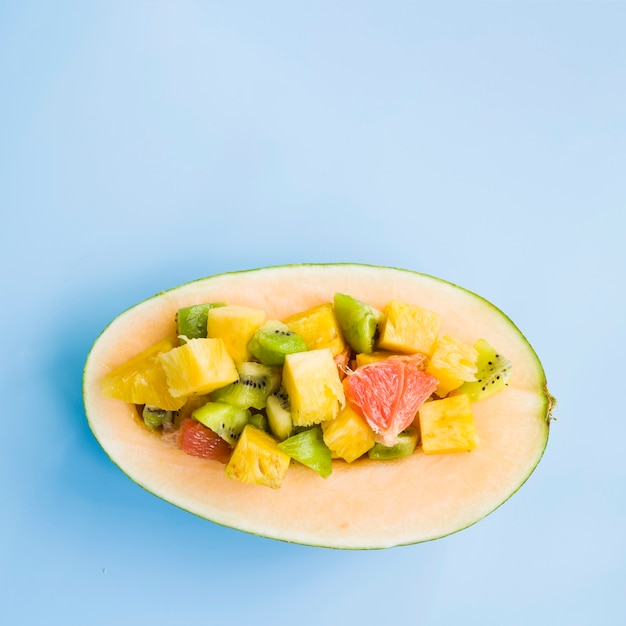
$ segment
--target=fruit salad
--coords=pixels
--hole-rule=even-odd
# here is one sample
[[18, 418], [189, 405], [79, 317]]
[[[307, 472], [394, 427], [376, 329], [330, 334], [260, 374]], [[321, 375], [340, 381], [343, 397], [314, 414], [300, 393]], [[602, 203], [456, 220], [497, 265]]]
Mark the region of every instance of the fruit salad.
[[471, 405], [505, 389], [511, 376], [511, 363], [482, 337], [470, 345], [441, 331], [441, 315], [413, 303], [391, 300], [382, 311], [349, 295], [337, 292], [333, 299], [280, 320], [269, 318], [265, 310], [223, 302], [200, 303], [179, 309], [175, 318], [175, 332], [106, 374], [101, 389], [105, 396], [136, 405], [141, 425], [180, 448], [183, 453], [224, 463], [226, 476], [238, 481], [279, 489], [292, 463], [302, 464], [325, 479], [332, 474], [334, 460], [351, 464], [363, 458], [385, 462], [417, 453], [434, 454], [468, 453], [480, 445]]

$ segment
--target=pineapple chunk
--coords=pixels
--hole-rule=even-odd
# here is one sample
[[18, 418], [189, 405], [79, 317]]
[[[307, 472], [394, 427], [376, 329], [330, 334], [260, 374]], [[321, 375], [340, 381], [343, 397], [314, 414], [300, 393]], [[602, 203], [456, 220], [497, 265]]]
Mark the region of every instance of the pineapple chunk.
[[444, 397], [451, 391], [459, 387], [463, 382], [475, 380], [475, 374], [477, 370], [476, 363], [479, 355], [475, 348], [464, 343], [449, 335], [445, 335], [437, 340], [434, 350], [426, 371], [434, 376], [440, 382], [435, 393], [440, 397]]
[[357, 353], [355, 357], [356, 365], [357, 368], [367, 364], [374, 363], [385, 359], [391, 357], [389, 356], [394, 356], [395, 353], [381, 350], [378, 350], [368, 354], [366, 353]]
[[[380, 350], [368, 354], [360, 353], [356, 355], [355, 360], [356, 368], [373, 363], [386, 360], [391, 357], [402, 357], [406, 358], [406, 355]], [[413, 363], [419, 370], [425, 370], [428, 362], [428, 357], [424, 354], [416, 353], [410, 356]]]
[[385, 315], [377, 348], [390, 351], [411, 354], [419, 352], [431, 356], [441, 325], [441, 318], [439, 314], [421, 307], [396, 300], [391, 300], [385, 308]]
[[447, 453], [474, 450], [478, 444], [478, 437], [469, 400], [465, 394], [424, 403], [418, 412], [423, 452], [428, 453]]
[[276, 489], [280, 487], [290, 464], [290, 456], [278, 448], [277, 442], [268, 434], [248, 423], [244, 428], [225, 468], [226, 477], [246, 483], [263, 485]]
[[166, 374], [169, 390], [172, 396], [177, 397], [187, 396], [193, 394], [205, 394], [238, 380], [239, 374], [232, 359], [227, 352], [222, 339], [204, 338], [189, 339], [186, 343], [167, 352], [161, 353], [157, 359]]
[[224, 342], [227, 352], [237, 364], [252, 360], [252, 356], [246, 346], [256, 331], [267, 320], [266, 311], [259, 309], [236, 305], [228, 305], [226, 306], [213, 308], [208, 311], [207, 324], [207, 338], [221, 338]]
[[324, 348], [305, 352], [286, 355], [283, 373], [283, 384], [289, 397], [294, 426], [308, 426], [335, 418], [345, 403], [345, 395], [337, 367], [330, 349]]
[[156, 360], [160, 354], [171, 350], [178, 344], [174, 338], [167, 338], [157, 343], [120, 365], [105, 376], [102, 383], [102, 392], [104, 396], [135, 404], [146, 404], [166, 410], [179, 410], [185, 402], [184, 398], [174, 397], [169, 391], [165, 373]]
[[375, 434], [364, 419], [347, 404], [334, 420], [324, 424], [324, 441], [335, 457], [339, 457], [350, 463], [360, 457], [373, 447], [375, 443]]
[[330, 348], [333, 358], [345, 350], [346, 346], [331, 303], [326, 303], [288, 317], [284, 321], [291, 330], [304, 338], [309, 350], [314, 350], [324, 348]]

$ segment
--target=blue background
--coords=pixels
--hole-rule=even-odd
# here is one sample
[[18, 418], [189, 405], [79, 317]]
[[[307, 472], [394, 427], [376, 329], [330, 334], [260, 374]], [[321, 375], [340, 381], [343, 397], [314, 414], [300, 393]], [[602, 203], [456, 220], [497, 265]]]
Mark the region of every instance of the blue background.
[[[626, 4], [603, 2], [184, 2], [102, 2], [0, 2], [0, 244], [3, 345], [0, 380], [2, 404], [0, 555], [0, 612], [4, 624], [120, 625], [189, 623], [356, 624], [610, 625], [626, 623], [626, 424], [623, 397], [626, 159]], [[559, 404], [544, 460], [519, 493], [485, 520], [461, 533], [427, 544], [370, 552], [341, 552], [281, 543], [213, 525], [159, 500], [133, 483], [109, 461], [88, 430], [82, 404], [80, 375], [89, 347], [106, 324], [123, 309], [166, 288], [217, 272], [299, 261], [353, 261], [411, 268], [456, 282], [487, 297], [511, 316], [538, 351]]]

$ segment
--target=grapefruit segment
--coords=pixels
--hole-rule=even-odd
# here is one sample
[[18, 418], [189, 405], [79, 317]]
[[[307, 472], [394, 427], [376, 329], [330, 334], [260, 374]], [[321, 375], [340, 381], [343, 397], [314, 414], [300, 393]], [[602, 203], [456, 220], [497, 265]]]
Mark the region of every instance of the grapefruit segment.
[[396, 442], [397, 436], [413, 422], [421, 405], [437, 389], [438, 381], [434, 376], [423, 371], [423, 354], [409, 356], [396, 356], [363, 366], [347, 376], [344, 380], [346, 398], [352, 407], [361, 415], [376, 434], [376, 441], [386, 446], [392, 446]]
[[208, 427], [191, 418], [187, 417], [182, 420], [180, 430], [180, 447], [186, 454], [202, 458], [217, 460], [225, 464], [229, 459], [231, 452], [231, 448], [228, 443]]

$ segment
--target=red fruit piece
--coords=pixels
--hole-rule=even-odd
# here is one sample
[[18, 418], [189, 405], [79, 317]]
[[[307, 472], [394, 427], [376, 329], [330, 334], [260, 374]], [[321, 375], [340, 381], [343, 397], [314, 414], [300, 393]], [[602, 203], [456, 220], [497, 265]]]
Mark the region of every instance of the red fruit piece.
[[347, 400], [354, 409], [365, 419], [376, 435], [376, 440], [386, 446], [390, 446], [394, 444], [399, 433], [406, 429], [414, 420], [420, 406], [437, 389], [438, 381], [434, 376], [423, 371], [424, 361], [423, 355], [417, 354], [412, 356], [396, 356], [363, 366], [347, 376], [343, 382]]
[[184, 418], [181, 424], [180, 447], [187, 454], [207, 459], [213, 459], [225, 463], [227, 462], [231, 454], [232, 450], [228, 443], [213, 431], [202, 424], [191, 418]]

